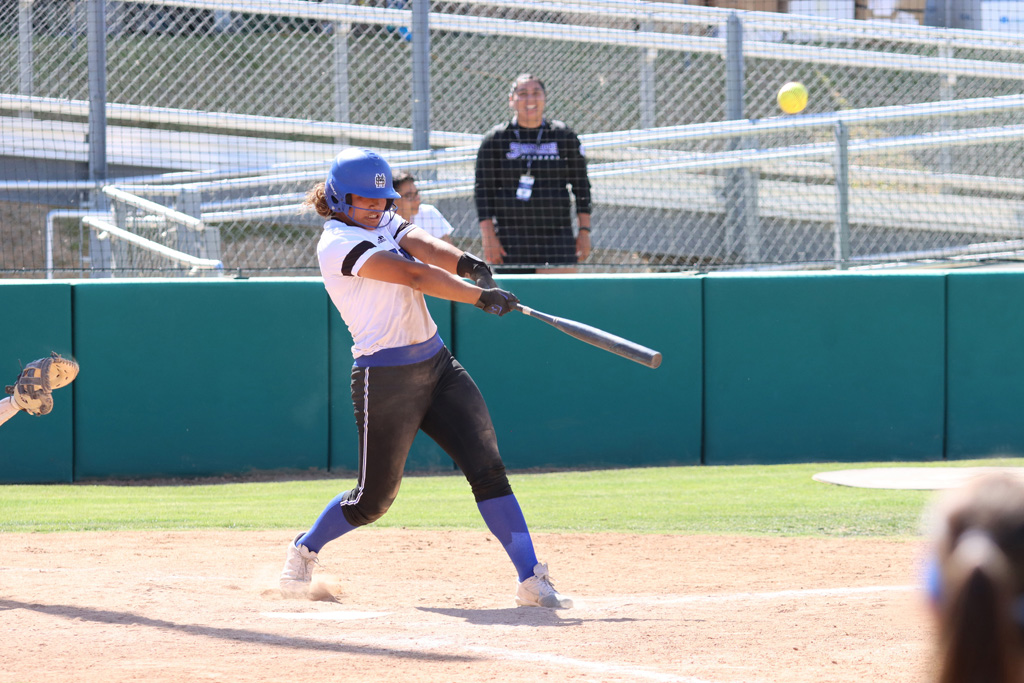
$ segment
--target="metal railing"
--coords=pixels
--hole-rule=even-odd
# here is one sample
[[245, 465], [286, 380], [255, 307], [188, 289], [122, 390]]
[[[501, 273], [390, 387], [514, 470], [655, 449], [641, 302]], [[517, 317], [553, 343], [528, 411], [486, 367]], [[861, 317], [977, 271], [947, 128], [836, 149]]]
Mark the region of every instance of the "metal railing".
[[[648, 206], [680, 211], [706, 210], [723, 214], [727, 210], [717, 195], [716, 181], [694, 174], [705, 171], [744, 168], [782, 175], [830, 179], [836, 176], [835, 159], [898, 151], [952, 148], [1024, 140], [1024, 124], [974, 129], [960, 129], [878, 139], [849, 140], [838, 136], [831, 142], [758, 149], [745, 148], [711, 153], [677, 152], [656, 149], [642, 158], [591, 164], [589, 171], [597, 204]], [[911, 121], [981, 112], [1024, 112], [1024, 96], [999, 97], [813, 115], [801, 118], [767, 121], [733, 121], [582, 136], [587, 148], [624, 153], [637, 147], [741, 137], [757, 138], [769, 131], [800, 129], [833, 129], [883, 121]], [[940, 184], [947, 189], [982, 189], [1016, 198], [975, 198], [970, 219], [939, 208], [962, 201], [955, 197], [927, 196], [928, 209], [901, 216], [903, 228], [913, 230], [1017, 236], [1024, 230], [1024, 181], [919, 171], [904, 171], [855, 165], [849, 168], [855, 175], [924, 186]], [[204, 202], [201, 207], [203, 221], [210, 224], [274, 220], [298, 214], [303, 193], [262, 194], [261, 189], [274, 186], [311, 184], [323, 177], [324, 165], [309, 165], [309, 169], [217, 180], [159, 185], [125, 185], [120, 189], [169, 198], [184, 193], [254, 193], [256, 197]], [[851, 258], [839, 252], [848, 241], [839, 235], [849, 224], [883, 226], [891, 224], [892, 212], [878, 201], [844, 202], [838, 200], [850, 189], [838, 180], [834, 188], [817, 186], [800, 190], [789, 180], [763, 183], [759, 216], [787, 220], [813, 220], [832, 224], [837, 232], [835, 261], [841, 264], [905, 259], [909, 253], [938, 253], [925, 251]], [[421, 193], [427, 201], [473, 197], [473, 177], [465, 175], [475, 160], [468, 148], [447, 150], [434, 160], [421, 153], [393, 153], [388, 160], [407, 169], [449, 170], [450, 179], [423, 181]], [[663, 177], [669, 172], [679, 174], [680, 182], [707, 186], [696, 203], [692, 197], [652, 197], [645, 191], [632, 190], [647, 184], [612, 182], [632, 176]], [[794, 174], [793, 163], [820, 158], [830, 162], [804, 165]], [[787, 200], [788, 196], [803, 192], [804, 198], [799, 204]], [[901, 198], [889, 195], [890, 206], [900, 204]], [[965, 247], [950, 253], [981, 253]], [[118, 191], [108, 188], [103, 191], [114, 197]]]

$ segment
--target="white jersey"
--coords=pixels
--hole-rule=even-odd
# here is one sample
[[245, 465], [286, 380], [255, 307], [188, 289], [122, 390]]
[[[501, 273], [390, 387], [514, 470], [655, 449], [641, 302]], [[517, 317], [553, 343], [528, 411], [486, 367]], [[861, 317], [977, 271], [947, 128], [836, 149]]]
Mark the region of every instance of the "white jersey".
[[380, 227], [370, 230], [345, 224], [333, 219], [327, 221], [317, 248], [318, 259], [325, 286], [333, 303], [347, 325], [354, 342], [352, 352], [354, 359], [383, 350], [417, 344], [431, 339], [438, 331], [427, 310], [423, 294], [406, 286], [388, 283], [358, 276], [360, 268], [375, 252], [388, 251], [416, 261], [398, 245], [407, 230], [417, 227], [395, 214], [392, 219]]
[[437, 208], [429, 204], [420, 204], [417, 214], [412, 217], [411, 222], [423, 229], [432, 236], [439, 239], [452, 233], [454, 229]]

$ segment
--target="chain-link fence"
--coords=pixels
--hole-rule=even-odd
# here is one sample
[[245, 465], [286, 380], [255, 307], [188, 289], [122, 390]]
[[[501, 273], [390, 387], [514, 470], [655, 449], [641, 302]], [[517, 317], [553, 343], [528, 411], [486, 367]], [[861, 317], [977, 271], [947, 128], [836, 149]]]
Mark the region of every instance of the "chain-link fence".
[[[231, 272], [316, 275], [314, 247], [322, 221], [297, 209], [305, 190], [323, 178], [332, 158], [345, 143], [370, 147], [415, 176], [423, 201], [435, 205], [453, 226], [455, 245], [483, 254], [477, 191], [477, 151], [485, 132], [510, 120], [509, 92], [517, 73], [535, 73], [545, 84], [544, 121], [563, 120], [583, 141], [592, 196], [592, 253], [578, 268], [584, 272], [636, 271], [791, 266], [839, 266], [1018, 253], [1024, 243], [1023, 97], [1024, 17], [1004, 16], [1006, 3], [977, 3], [978, 24], [956, 29], [919, 25], [939, 7], [906, 0], [809, 0], [730, 2], [767, 12], [628, 0], [434, 2], [418, 8], [401, 0], [351, 2], [176, 0], [154, 2], [25, 0], [0, 6], [0, 277], [61, 277]], [[546, 148], [529, 133], [516, 148], [530, 172], [509, 171], [504, 190], [513, 196], [523, 175], [540, 176], [544, 163], [564, 164], [567, 147]], [[802, 81], [810, 93], [806, 111], [782, 116], [774, 96], [786, 81]], [[498, 213], [498, 235], [511, 235], [514, 219]], [[562, 229], [571, 241], [579, 226], [573, 210]], [[120, 230], [145, 238], [133, 243]], [[217, 261], [223, 270], [196, 266]]]

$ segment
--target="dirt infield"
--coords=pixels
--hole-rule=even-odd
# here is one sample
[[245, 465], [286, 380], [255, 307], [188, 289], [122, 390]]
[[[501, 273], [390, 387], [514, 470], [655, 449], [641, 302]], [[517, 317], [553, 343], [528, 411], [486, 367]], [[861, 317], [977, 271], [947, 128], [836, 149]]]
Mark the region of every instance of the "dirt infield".
[[0, 681], [285, 681], [306, 680], [405, 681], [646, 681], [700, 683], [744, 681], [812, 682], [925, 681], [933, 633], [915, 583], [924, 546], [916, 541], [720, 537], [536, 534], [536, 544], [560, 589], [576, 599], [575, 609], [558, 611], [513, 607], [511, 568], [501, 548], [487, 533], [367, 528], [325, 547], [317, 582], [324, 592], [320, 601], [283, 600], [274, 588], [283, 561], [287, 532], [226, 532], [3, 534], [0, 550]]

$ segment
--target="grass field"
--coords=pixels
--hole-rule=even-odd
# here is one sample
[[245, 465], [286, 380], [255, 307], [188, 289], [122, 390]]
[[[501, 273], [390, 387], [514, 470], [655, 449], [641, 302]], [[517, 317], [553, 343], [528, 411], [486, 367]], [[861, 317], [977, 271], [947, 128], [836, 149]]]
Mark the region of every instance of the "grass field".
[[[534, 532], [603, 532], [904, 538], [919, 535], [922, 515], [935, 493], [928, 491], [865, 489], [836, 486], [812, 481], [814, 473], [839, 469], [908, 466], [943, 467], [1024, 465], [1024, 459], [990, 459], [924, 463], [842, 463], [759, 466], [686, 467], [542, 473], [511, 473], [511, 481]], [[0, 532], [21, 532], [219, 529], [295, 529], [307, 527], [332, 496], [355, 485], [353, 476], [268, 482], [164, 485], [83, 484], [69, 485], [16, 485], [0, 487]], [[480, 530], [483, 526], [464, 478], [456, 474], [443, 476], [410, 476], [405, 479], [397, 502], [376, 526]]]

